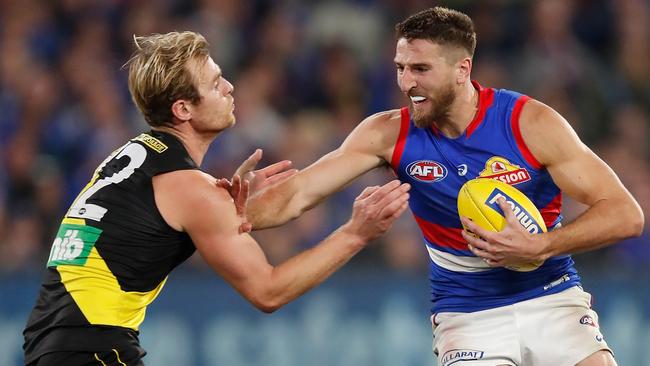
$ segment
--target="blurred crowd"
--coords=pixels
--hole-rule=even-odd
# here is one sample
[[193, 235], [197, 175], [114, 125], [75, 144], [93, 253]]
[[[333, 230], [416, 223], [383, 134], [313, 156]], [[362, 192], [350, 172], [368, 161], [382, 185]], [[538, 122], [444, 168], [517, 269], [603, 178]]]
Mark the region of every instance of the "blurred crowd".
[[[203, 33], [210, 43], [213, 57], [235, 87], [237, 125], [216, 139], [202, 168], [215, 176], [230, 177], [239, 163], [258, 147], [264, 149], [264, 164], [288, 158], [301, 169], [336, 147], [364, 117], [375, 112], [407, 105], [395, 82], [393, 25], [408, 15], [436, 4], [463, 10], [473, 18], [479, 38], [472, 77], [485, 86], [518, 90], [554, 107], [571, 123], [583, 140], [616, 171], [650, 217], [650, 17], [649, 0], [430, 1], [414, 0], [349, 0], [345, 1], [255, 0], [0, 0], [0, 273], [42, 270], [62, 215], [104, 157], [131, 137], [149, 129], [130, 99], [123, 66], [133, 49], [133, 36], [187, 29]], [[361, 179], [328, 201], [285, 227], [255, 232], [271, 262], [277, 262], [317, 242], [349, 217], [352, 199], [367, 185], [379, 184], [393, 177], [388, 170], [379, 170]], [[412, 217], [407, 212], [389, 233], [353, 260], [352, 266], [421, 273], [426, 269], [427, 255]], [[613, 262], [634, 268], [650, 265], [650, 229], [641, 237], [589, 254], [587, 266]], [[570, 220], [580, 214], [584, 207], [567, 199], [564, 214]], [[205, 269], [201, 261], [193, 258], [188, 268]]]

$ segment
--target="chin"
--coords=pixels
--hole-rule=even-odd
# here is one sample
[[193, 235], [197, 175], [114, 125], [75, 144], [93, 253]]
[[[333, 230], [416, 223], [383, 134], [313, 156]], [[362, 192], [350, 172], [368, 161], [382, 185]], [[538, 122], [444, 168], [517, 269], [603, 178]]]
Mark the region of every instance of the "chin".
[[430, 127], [433, 123], [434, 119], [432, 115], [431, 111], [418, 111], [411, 105], [411, 113], [413, 121], [416, 127], [421, 128], [426, 128]]

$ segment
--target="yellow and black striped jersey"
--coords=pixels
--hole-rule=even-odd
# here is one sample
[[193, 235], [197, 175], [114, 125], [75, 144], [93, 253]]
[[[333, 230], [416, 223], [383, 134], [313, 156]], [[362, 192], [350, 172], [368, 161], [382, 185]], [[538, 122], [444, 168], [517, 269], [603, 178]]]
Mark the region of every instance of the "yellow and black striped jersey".
[[170, 271], [189, 257], [196, 250], [188, 234], [174, 230], [164, 221], [155, 203], [152, 178], [157, 175], [173, 171], [198, 168], [180, 141], [171, 135], [157, 131], [150, 131], [133, 139], [115, 151], [99, 165], [92, 178], [70, 207], [62, 222], [52, 245], [43, 282], [38, 299], [24, 330], [26, 358], [26, 364], [46, 353], [54, 351], [98, 351], [103, 347], [109, 350], [118, 342], [137, 344], [137, 331], [144, 318], [147, 305], [151, 303], [161, 290]]

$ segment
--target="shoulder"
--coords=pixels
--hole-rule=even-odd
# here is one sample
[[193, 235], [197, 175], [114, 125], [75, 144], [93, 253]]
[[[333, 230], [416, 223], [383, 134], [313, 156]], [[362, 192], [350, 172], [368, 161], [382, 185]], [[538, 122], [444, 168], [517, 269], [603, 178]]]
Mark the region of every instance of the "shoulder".
[[189, 219], [193, 221], [209, 217], [211, 213], [219, 212], [224, 214], [229, 210], [234, 211], [233, 199], [227, 191], [216, 184], [216, 178], [199, 170], [189, 170], [180, 170], [162, 174], [154, 177], [153, 182], [156, 205], [164, 218], [171, 226], [180, 231], [185, 231]]
[[343, 148], [351, 148], [365, 152], [386, 159], [390, 155], [400, 133], [402, 116], [400, 109], [394, 109], [373, 114], [362, 121], [349, 136], [347, 140], [343, 143]]
[[[179, 198], [183, 198], [187, 200], [193, 200], [200, 199], [204, 194], [208, 194], [218, 199], [224, 199], [229, 200], [230, 196], [226, 190], [216, 185], [216, 178], [200, 170], [190, 169], [185, 170], [179, 170], [155, 176], [155, 180], [161, 184], [156, 184], [168, 193], [173, 195]], [[183, 202], [179, 202], [181, 205]]]
[[576, 148], [581, 148], [583, 144], [569, 123], [565, 118], [552, 108], [541, 102], [534, 99], [530, 99], [524, 104], [521, 112], [519, 124], [522, 137], [531, 152], [542, 165], [547, 165], [555, 160], [555, 156], [560, 155], [564, 152], [568, 153]]
[[362, 121], [355, 130], [356, 133], [362, 133], [365, 138], [381, 139], [384, 143], [393, 144], [401, 127], [402, 114], [400, 109], [394, 109], [373, 114]]
[[402, 114], [401, 109], [395, 109], [379, 112], [367, 117], [361, 124], [364, 124], [374, 128], [383, 129], [399, 128], [401, 124]]

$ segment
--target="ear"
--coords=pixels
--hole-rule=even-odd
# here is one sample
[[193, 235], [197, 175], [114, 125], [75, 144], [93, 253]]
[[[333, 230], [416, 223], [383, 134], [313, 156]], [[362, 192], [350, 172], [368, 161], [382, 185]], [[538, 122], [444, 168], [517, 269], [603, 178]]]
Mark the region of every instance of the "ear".
[[458, 64], [457, 75], [457, 84], [462, 85], [466, 83], [470, 78], [472, 66], [472, 59], [469, 57], [465, 57], [460, 60]]
[[179, 99], [174, 102], [171, 107], [172, 112], [175, 118], [181, 122], [185, 122], [189, 121], [192, 117], [192, 104], [188, 101], [183, 99]]

